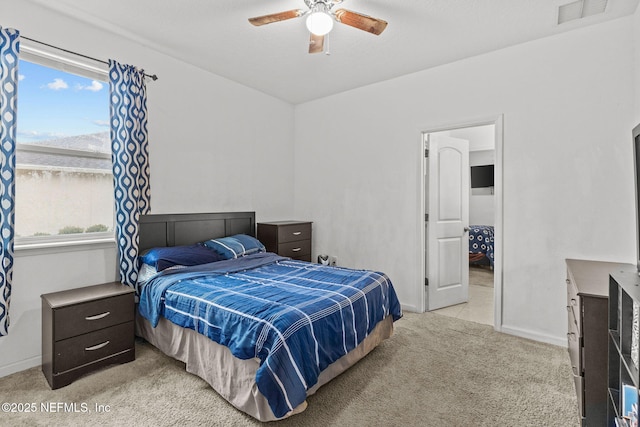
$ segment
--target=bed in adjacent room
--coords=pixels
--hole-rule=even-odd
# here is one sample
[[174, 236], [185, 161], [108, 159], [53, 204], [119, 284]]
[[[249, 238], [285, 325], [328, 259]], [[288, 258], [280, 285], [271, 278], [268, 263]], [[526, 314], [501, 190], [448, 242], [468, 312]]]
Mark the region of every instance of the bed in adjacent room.
[[386, 275], [380, 272], [333, 267], [285, 258], [265, 251], [263, 245], [255, 237], [255, 215], [252, 211], [237, 213], [150, 215], [141, 217], [140, 232], [141, 273], [137, 333], [166, 354], [184, 362], [188, 371], [203, 378], [223, 397], [236, 407], [261, 421], [277, 420], [303, 411], [306, 407], [306, 397], [354, 364], [392, 334], [394, 321], [401, 317], [401, 309], [391, 282]]
[[469, 264], [475, 264], [488, 265], [493, 269], [494, 261], [494, 227], [487, 225], [471, 225], [469, 228]]

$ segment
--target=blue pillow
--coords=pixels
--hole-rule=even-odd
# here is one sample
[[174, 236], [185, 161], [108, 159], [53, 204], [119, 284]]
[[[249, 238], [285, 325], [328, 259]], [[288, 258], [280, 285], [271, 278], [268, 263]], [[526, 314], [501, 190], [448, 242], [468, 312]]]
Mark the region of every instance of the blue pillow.
[[261, 252], [265, 252], [266, 250], [265, 246], [257, 239], [251, 236], [243, 234], [232, 235], [231, 237], [239, 241], [245, 248], [245, 255], [252, 253]]
[[143, 254], [140, 258], [141, 262], [154, 267], [157, 271], [161, 271], [167, 268], [177, 265], [190, 266], [216, 262], [224, 259], [216, 252], [201, 244], [169, 247], [159, 247], [150, 249]]
[[233, 259], [259, 252], [264, 252], [266, 247], [258, 240], [250, 236], [242, 234], [210, 240], [204, 242], [204, 245], [213, 250], [226, 259]]

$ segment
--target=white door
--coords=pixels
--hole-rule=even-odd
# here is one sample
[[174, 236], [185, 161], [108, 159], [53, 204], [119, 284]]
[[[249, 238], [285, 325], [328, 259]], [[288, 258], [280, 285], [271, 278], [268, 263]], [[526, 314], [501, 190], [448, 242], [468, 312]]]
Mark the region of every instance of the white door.
[[428, 215], [426, 224], [427, 254], [427, 275], [426, 307], [428, 311], [468, 301], [468, 237], [469, 215], [469, 152], [468, 141], [443, 135], [427, 134], [425, 144], [428, 150], [428, 178], [425, 183], [427, 187], [426, 211]]

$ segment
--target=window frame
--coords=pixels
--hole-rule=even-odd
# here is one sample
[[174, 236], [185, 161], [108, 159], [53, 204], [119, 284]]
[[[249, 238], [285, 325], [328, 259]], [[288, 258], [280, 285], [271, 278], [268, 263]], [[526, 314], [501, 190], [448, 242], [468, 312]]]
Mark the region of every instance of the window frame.
[[[21, 40], [19, 59], [34, 63], [38, 65], [77, 75], [109, 84], [108, 66], [101, 62], [83, 58], [79, 58], [74, 55], [42, 46], [35, 46], [27, 41]], [[59, 252], [63, 250], [75, 251], [85, 249], [89, 246], [97, 248], [115, 246], [115, 202], [112, 194], [112, 200], [114, 204], [112, 231], [104, 232], [83, 233], [43, 236], [26, 236], [14, 238], [14, 251], [29, 254], [37, 254], [46, 253], [50, 251]], [[98, 158], [111, 160], [111, 153], [99, 153], [53, 147], [33, 146], [26, 147], [16, 143], [16, 150], [52, 154], [74, 154], [78, 157]]]

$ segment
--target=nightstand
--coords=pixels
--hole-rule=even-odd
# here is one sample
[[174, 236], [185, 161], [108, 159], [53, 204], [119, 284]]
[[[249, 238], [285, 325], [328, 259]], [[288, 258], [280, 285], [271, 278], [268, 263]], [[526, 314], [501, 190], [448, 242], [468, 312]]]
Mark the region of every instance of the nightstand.
[[135, 360], [134, 335], [134, 320], [135, 314], [134, 289], [116, 282], [102, 284], [57, 292], [42, 295], [42, 370], [51, 388], [55, 389], [66, 386], [84, 374], [108, 365], [129, 362]]
[[257, 224], [257, 237], [265, 246], [267, 251], [276, 253], [280, 255], [303, 261], [311, 261], [312, 235], [312, 222], [304, 221], [277, 221], [275, 222], [266, 222]]

